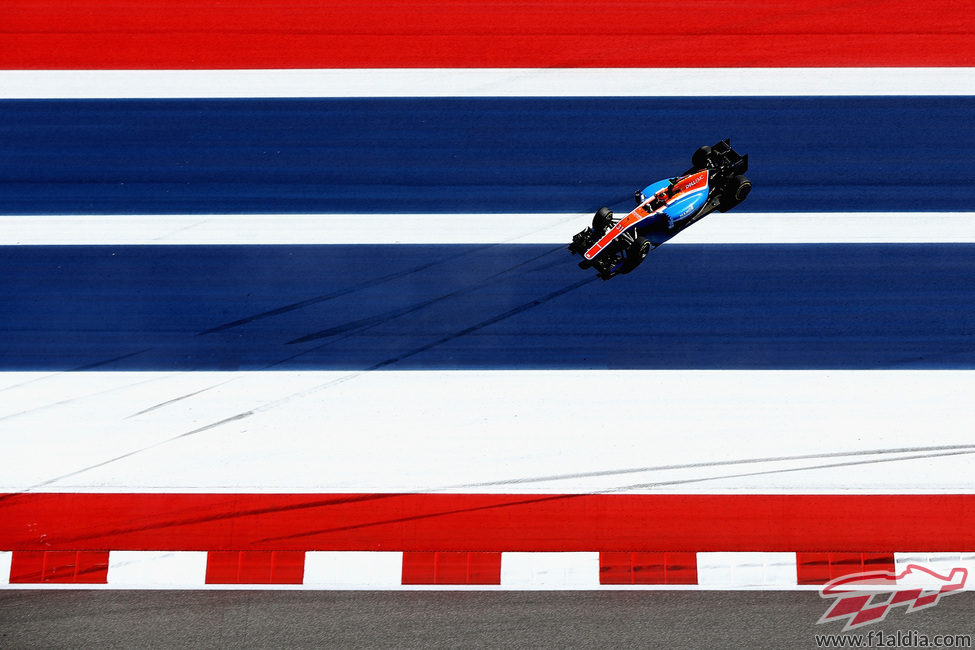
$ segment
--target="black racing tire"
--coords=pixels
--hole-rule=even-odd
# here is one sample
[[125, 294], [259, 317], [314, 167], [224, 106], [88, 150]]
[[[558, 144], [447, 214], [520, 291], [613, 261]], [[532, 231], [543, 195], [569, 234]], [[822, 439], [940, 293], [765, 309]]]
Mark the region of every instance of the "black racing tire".
[[752, 183], [748, 178], [742, 175], [736, 175], [729, 184], [723, 196], [719, 210], [725, 212], [736, 206], [745, 200], [751, 191]]
[[592, 223], [593, 230], [599, 233], [603, 232], [610, 226], [613, 215], [613, 211], [606, 207], [601, 207], [595, 214]]
[[706, 165], [712, 150], [710, 146], [702, 146], [692, 155], [692, 164], [695, 169], [703, 169]]
[[734, 191], [734, 199], [739, 203], [745, 200], [750, 192], [752, 185], [749, 179], [742, 175], [739, 175], [735, 177], [733, 185]]
[[652, 249], [652, 243], [646, 238], [641, 236], [636, 238], [632, 244], [626, 249], [626, 257], [619, 272], [624, 274], [632, 271], [638, 267], [646, 258]]

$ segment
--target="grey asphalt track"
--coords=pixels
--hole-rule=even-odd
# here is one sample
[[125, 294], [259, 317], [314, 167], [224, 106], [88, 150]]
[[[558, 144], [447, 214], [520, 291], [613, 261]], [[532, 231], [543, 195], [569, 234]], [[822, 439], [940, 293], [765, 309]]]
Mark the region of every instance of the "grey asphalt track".
[[[127, 648], [136, 647], [251, 648], [285, 647], [366, 648], [654, 648], [816, 648], [816, 635], [839, 633], [840, 623], [816, 625], [827, 605], [816, 592], [706, 592], [675, 591], [601, 592], [326, 592], [292, 591], [10, 591], [0, 591], [0, 647], [7, 649], [71, 647]], [[944, 598], [936, 607], [908, 615], [902, 607], [891, 611], [884, 622], [858, 630], [864, 635], [872, 631], [893, 634], [899, 631], [931, 635], [964, 634], [970, 642], [975, 628], [975, 593], [968, 592]]]

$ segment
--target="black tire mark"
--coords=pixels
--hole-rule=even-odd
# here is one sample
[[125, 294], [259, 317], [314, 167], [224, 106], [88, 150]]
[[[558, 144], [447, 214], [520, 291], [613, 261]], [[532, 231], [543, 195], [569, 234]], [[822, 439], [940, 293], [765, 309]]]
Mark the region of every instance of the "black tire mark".
[[581, 287], [599, 280], [598, 276], [593, 276], [571, 284], [549, 293], [542, 297], [530, 301], [505, 312], [459, 331], [395, 357], [388, 359], [367, 368], [368, 372], [393, 365], [411, 357], [470, 334], [539, 306]]
[[[680, 480], [648, 484], [640, 484], [573, 494], [549, 494], [530, 497], [507, 503], [444, 511], [405, 518], [364, 523], [359, 525], [315, 530], [287, 536], [264, 538], [258, 541], [264, 543], [355, 529], [490, 509], [515, 507], [557, 500], [573, 499], [598, 494], [608, 494], [643, 487], [662, 486], [770, 474], [905, 460], [947, 457], [975, 453], [975, 445], [909, 448], [879, 451], [833, 452], [800, 456], [734, 460], [666, 466], [660, 469], [676, 469], [812, 458], [827, 458], [836, 456], [946, 450], [946, 453], [925, 453], [886, 459], [833, 463], [759, 472], [731, 474], [713, 477]], [[321, 498], [309, 494], [309, 501], [281, 507], [255, 508], [202, 516], [177, 518], [147, 525], [129, 526], [100, 531], [96, 534], [55, 540], [59, 543], [84, 541], [109, 536], [238, 518], [271, 514], [398, 498], [406, 495], [439, 493], [454, 488], [434, 488], [405, 493], [354, 494]], [[239, 418], [235, 416], [178, 437], [184, 437]], [[24, 491], [0, 496], [0, 502], [13, 499], [29, 491]], [[590, 476], [610, 474], [619, 472], [601, 472], [571, 476]], [[133, 455], [137, 450], [118, 459]], [[472, 484], [471, 487], [491, 484]], [[93, 466], [98, 467], [112, 461]]]
[[518, 485], [576, 479], [594, 478], [661, 471], [668, 471], [778, 462], [862, 456], [879, 456], [896, 454], [963, 451], [975, 451], [975, 444], [895, 448], [889, 449], [837, 452], [729, 460], [677, 464], [647, 467], [574, 473], [483, 482], [449, 486], [441, 489], [467, 489]]
[[155, 382], [161, 379], [157, 377], [150, 377], [148, 378], [92, 393], [70, 397], [54, 402], [35, 406], [31, 408], [1, 416], [0, 417], [0, 422], [45, 410], [104, 395], [138, 386]]
[[401, 271], [364, 281], [346, 288], [259, 313], [220, 325], [198, 333], [197, 337], [220, 332], [254, 322], [263, 319], [287, 313], [313, 305], [325, 302], [365, 289], [377, 286], [427, 269], [447, 262], [455, 258], [467, 255], [496, 245], [498, 244], [488, 244], [435, 261], [430, 262]]
[[544, 495], [515, 502], [488, 505], [462, 509], [456, 509], [418, 515], [338, 527], [320, 529], [284, 536], [263, 538], [257, 541], [262, 543], [292, 540], [313, 536], [408, 522], [484, 510], [515, 507], [525, 505], [532, 505], [543, 502], [579, 498], [591, 495], [610, 494], [629, 490], [650, 488], [726, 479], [833, 468], [921, 459], [947, 457], [959, 455], [975, 454], [974, 450], [958, 451], [940, 454], [922, 454], [904, 457], [807, 466], [795, 468], [690, 479], [686, 479], [654, 483], [631, 485], [581, 493], [571, 494]]
[[152, 412], [156, 410], [177, 402], [193, 397], [224, 385], [235, 380], [230, 379], [193, 392], [164, 401], [132, 414], [124, 419], [129, 419]]
[[[185, 517], [175, 517], [171, 520], [142, 525], [134, 525], [110, 529], [102, 529], [95, 534], [72, 537], [58, 538], [58, 543], [70, 543], [90, 541], [106, 537], [164, 529], [175, 526], [193, 525], [246, 517], [257, 517], [282, 512], [293, 512], [297, 511], [396, 498], [403, 496], [398, 493], [377, 494], [321, 497], [310, 493], [308, 502], [279, 507], [254, 508], [201, 516]], [[8, 495], [0, 498], [2, 500], [15, 495]], [[228, 495], [228, 499], [233, 499], [235, 495]]]
[[359, 332], [388, 322], [395, 319], [423, 309], [429, 306], [445, 300], [470, 293], [479, 289], [509, 273], [525, 266], [555, 252], [563, 250], [564, 246], [558, 246], [529, 259], [495, 273], [475, 283], [436, 297], [381, 314], [345, 323], [288, 341], [287, 345], [298, 344], [335, 336], [342, 334]]
[[680, 479], [649, 483], [635, 484], [617, 487], [603, 492], [621, 492], [629, 490], [645, 489], [729, 479], [769, 475], [845, 467], [857, 466], [923, 459], [941, 458], [954, 456], [975, 454], [974, 449], [931, 454], [920, 454], [877, 459], [842, 462], [772, 470], [687, 479]]
[[512, 502], [454, 509], [423, 514], [352, 525], [313, 530], [290, 535], [262, 538], [256, 541], [260, 543], [277, 542], [298, 539], [317, 535], [335, 533], [401, 523], [413, 522], [422, 520], [454, 515], [490, 510], [504, 509], [529, 505], [535, 505], [546, 502], [571, 500], [589, 496], [585, 494], [562, 494], [560, 495], [542, 495], [535, 497], [530, 497]]
[[[581, 287], [599, 280], [598, 276], [591, 276], [551, 292], [540, 298], [534, 299], [505, 312], [398, 356], [373, 365], [362, 371], [353, 372], [351, 376], [330, 381], [323, 385], [315, 387], [310, 390], [320, 390], [353, 378], [362, 372], [376, 370], [392, 365], [412, 356], [457, 339], [541, 305]], [[39, 483], [21, 491], [28, 492], [147, 451], [186, 437], [212, 429], [225, 424], [244, 419], [277, 405], [282, 404], [297, 396], [306, 395], [311, 391], [307, 390], [278, 400], [264, 406], [245, 411], [218, 421], [138, 449]], [[16, 493], [5, 496], [0, 496], [0, 502]]]
[[109, 359], [81, 366], [69, 370], [66, 372], [81, 372], [91, 370], [123, 360], [143, 354], [153, 349], [154, 348], [148, 348], [138, 351], [122, 355]]
[[244, 419], [253, 415], [256, 411], [246, 411], [223, 419], [173, 437], [162, 440], [140, 448], [59, 476], [48, 479], [18, 492], [7, 494], [0, 497], [0, 502], [16, 496], [16, 495], [30, 492], [58, 482], [139, 454], [170, 443], [217, 427], [225, 424]]

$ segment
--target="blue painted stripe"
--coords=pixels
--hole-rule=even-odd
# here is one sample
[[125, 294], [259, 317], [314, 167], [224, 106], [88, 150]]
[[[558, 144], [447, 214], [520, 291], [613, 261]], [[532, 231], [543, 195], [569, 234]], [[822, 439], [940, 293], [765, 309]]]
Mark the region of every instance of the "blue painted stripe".
[[663, 246], [632, 274], [603, 283], [579, 268], [564, 248], [538, 245], [83, 247], [0, 247], [0, 370], [61, 370], [87, 368], [141, 370], [247, 369], [650, 368], [975, 368], [975, 245], [783, 245]]
[[183, 100], [21, 100], [0, 102], [0, 211], [7, 214], [77, 213], [396, 212], [579, 212], [630, 204], [634, 190], [685, 169], [694, 147], [730, 136], [739, 150], [750, 153], [754, 191], [743, 209], [755, 212], [806, 211], [969, 211], [975, 203], [975, 167], [965, 162], [966, 147], [975, 141], [975, 97], [756, 97], [752, 98], [550, 98]]

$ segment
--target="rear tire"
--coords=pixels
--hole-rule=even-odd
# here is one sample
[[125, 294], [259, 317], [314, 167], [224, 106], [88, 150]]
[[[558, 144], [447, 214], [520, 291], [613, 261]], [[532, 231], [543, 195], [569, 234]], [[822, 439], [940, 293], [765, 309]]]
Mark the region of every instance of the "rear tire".
[[741, 174], [733, 178], [726, 191], [722, 199], [719, 209], [721, 212], [725, 212], [736, 206], [745, 200], [751, 191], [752, 184], [750, 180]]
[[628, 273], [632, 271], [640, 265], [645, 260], [652, 248], [651, 242], [647, 238], [640, 236], [626, 249], [626, 257], [619, 273]]
[[708, 158], [711, 153], [711, 148], [708, 146], [702, 146], [692, 155], [692, 165], [697, 169], [702, 169], [706, 166]]
[[739, 203], [745, 200], [750, 192], [752, 185], [750, 180], [744, 176], [740, 175], [735, 177], [735, 184], [734, 182], [735, 191], [734, 198]]

